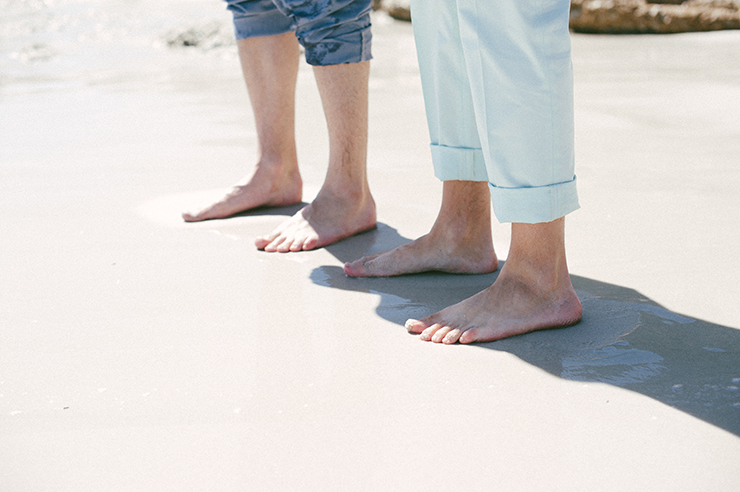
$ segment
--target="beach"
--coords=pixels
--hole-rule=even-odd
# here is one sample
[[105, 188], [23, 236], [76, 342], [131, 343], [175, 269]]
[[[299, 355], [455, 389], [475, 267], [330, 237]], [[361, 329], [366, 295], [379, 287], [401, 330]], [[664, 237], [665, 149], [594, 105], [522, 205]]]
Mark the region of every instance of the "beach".
[[[299, 208], [260, 209], [221, 220], [185, 224], [179, 213], [206, 201], [251, 172], [256, 156], [256, 132], [234, 45], [228, 42], [229, 18], [220, 2], [77, 0], [34, 2], [0, 0], [0, 377], [0, 492], [71, 491], [411, 491], [415, 490], [596, 491], [736, 491], [740, 483], [740, 266], [736, 260], [740, 238], [740, 31], [654, 36], [572, 35], [576, 104], [576, 170], [582, 208], [566, 218], [568, 265], [585, 313], [580, 324], [485, 344], [440, 346], [406, 333], [403, 324], [466, 298], [493, 283], [497, 273], [471, 276], [430, 273], [383, 279], [354, 279], [343, 275], [344, 262], [394, 247], [428, 232], [438, 212], [442, 186], [432, 173], [428, 136], [411, 25], [375, 12], [370, 87], [369, 180], [378, 208], [379, 228], [316, 251], [282, 254], [256, 251], [254, 237], [268, 232]], [[302, 60], [298, 78], [296, 133], [306, 203], [318, 192], [326, 171], [328, 140], [312, 69]], [[509, 225], [492, 222], [496, 253], [504, 261], [508, 253]], [[189, 30], [215, 32], [194, 47], [172, 42]]]

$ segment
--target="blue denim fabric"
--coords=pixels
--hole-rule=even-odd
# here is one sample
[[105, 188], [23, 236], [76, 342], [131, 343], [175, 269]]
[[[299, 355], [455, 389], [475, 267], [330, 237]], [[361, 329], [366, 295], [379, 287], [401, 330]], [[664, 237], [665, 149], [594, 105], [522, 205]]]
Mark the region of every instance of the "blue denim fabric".
[[366, 61], [371, 59], [371, 25], [370, 20], [371, 0], [225, 0], [228, 4], [227, 9], [233, 13], [235, 34], [237, 39], [281, 34], [295, 30], [297, 39], [305, 49], [306, 60], [309, 64], [322, 66]]
[[231, 11], [233, 16], [235, 37], [239, 40], [256, 37], [283, 34], [287, 32], [295, 31], [294, 21], [278, 10], [272, 0], [227, 0], [227, 10]]

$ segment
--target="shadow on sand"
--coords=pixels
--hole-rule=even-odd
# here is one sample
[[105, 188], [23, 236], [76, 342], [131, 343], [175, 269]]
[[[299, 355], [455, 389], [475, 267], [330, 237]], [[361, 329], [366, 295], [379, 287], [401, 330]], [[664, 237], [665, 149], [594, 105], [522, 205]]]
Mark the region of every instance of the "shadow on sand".
[[279, 207], [267, 206], [262, 206], [247, 210], [248, 211], [239, 212], [223, 218], [213, 219], [205, 219], [208, 220], [225, 220], [240, 217], [253, 217], [276, 216], [280, 216], [291, 217], [300, 210], [307, 206], [309, 202], [299, 202], [299, 203], [291, 205]]
[[[669, 311], [632, 289], [573, 275], [572, 280], [584, 307], [584, 316], [579, 324], [569, 328], [541, 331], [490, 343], [478, 344], [474, 347], [507, 352], [552, 374], [568, 380], [607, 383], [640, 393], [740, 436], [740, 330], [703, 321]], [[498, 273], [482, 275], [458, 275], [430, 273], [389, 278], [356, 279], [347, 277], [338, 266], [321, 266], [312, 272], [311, 281], [322, 286], [374, 294], [381, 298], [376, 312], [383, 318], [402, 326], [408, 318], [418, 318], [460, 301], [491, 285]], [[354, 237], [326, 248], [342, 262], [389, 249], [408, 241], [391, 228], [382, 224], [377, 229]]]

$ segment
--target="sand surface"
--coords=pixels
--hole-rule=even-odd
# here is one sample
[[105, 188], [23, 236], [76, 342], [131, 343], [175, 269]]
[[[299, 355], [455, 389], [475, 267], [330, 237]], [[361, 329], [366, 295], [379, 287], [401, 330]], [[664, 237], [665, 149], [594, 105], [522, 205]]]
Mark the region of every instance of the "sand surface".
[[[433, 176], [411, 26], [375, 15], [375, 60], [372, 65], [369, 173], [379, 212], [380, 228], [318, 251], [283, 255], [256, 251], [252, 238], [273, 228], [296, 208], [257, 211], [224, 220], [185, 225], [178, 215], [249, 173], [256, 150], [252, 116], [233, 47], [172, 49], [162, 42], [171, 28], [227, 19], [220, 5], [167, 2], [58, 1], [32, 17], [7, 0], [0, 61], [0, 492], [71, 491], [626, 491], [736, 491], [740, 485], [740, 262], [740, 49], [740, 32], [634, 37], [574, 36], [578, 175], [582, 208], [567, 219], [568, 262], [586, 314], [578, 326], [473, 346], [437, 346], [405, 333], [403, 322], [457, 302], [490, 285], [496, 275], [464, 276], [429, 274], [389, 279], [350, 279], [341, 272], [342, 262], [392, 247], [426, 232], [436, 216], [442, 188]], [[312, 71], [303, 63], [299, 74], [297, 134], [307, 201], [315, 195], [326, 171], [326, 133]], [[506, 258], [509, 226], [493, 223], [496, 250]]]

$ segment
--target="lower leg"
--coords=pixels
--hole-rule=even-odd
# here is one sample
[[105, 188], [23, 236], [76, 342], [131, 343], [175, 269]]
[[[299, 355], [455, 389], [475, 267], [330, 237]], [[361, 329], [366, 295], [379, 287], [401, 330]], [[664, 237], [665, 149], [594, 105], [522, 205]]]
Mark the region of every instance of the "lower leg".
[[282, 252], [308, 250], [324, 246], [357, 233], [373, 228], [376, 224], [375, 205], [370, 192], [366, 172], [368, 113], [367, 101], [368, 97], [369, 62], [314, 67], [328, 127], [330, 144], [329, 166], [325, 182], [314, 201], [268, 235], [256, 239], [257, 248], [272, 252]]
[[279, 35], [244, 39], [237, 42], [242, 69], [253, 109], [258, 137], [259, 153], [258, 161], [253, 174], [240, 182], [221, 198], [197, 212], [182, 214], [185, 221], [194, 221], [224, 217], [259, 206], [282, 206], [301, 202], [302, 184], [298, 169], [294, 130], [294, 105], [299, 56], [299, 46], [293, 32]]
[[491, 341], [542, 329], [569, 326], [578, 322], [581, 317], [581, 304], [571, 284], [566, 262], [564, 239], [564, 217], [548, 223], [528, 224], [518, 223], [512, 224], [512, 238], [509, 256], [497, 279], [492, 286], [466, 300], [420, 320], [408, 320], [406, 326], [410, 332], [421, 333], [421, 339], [451, 344], [459, 341], [463, 343]]
[[444, 181], [443, 188], [443, 198], [439, 214], [430, 232], [416, 240], [389, 251], [360, 259], [345, 265], [345, 273], [354, 277], [389, 276], [432, 271], [441, 271], [453, 273], [487, 273], [497, 270], [498, 263], [493, 247], [491, 234], [490, 199], [487, 182], [463, 181]]

